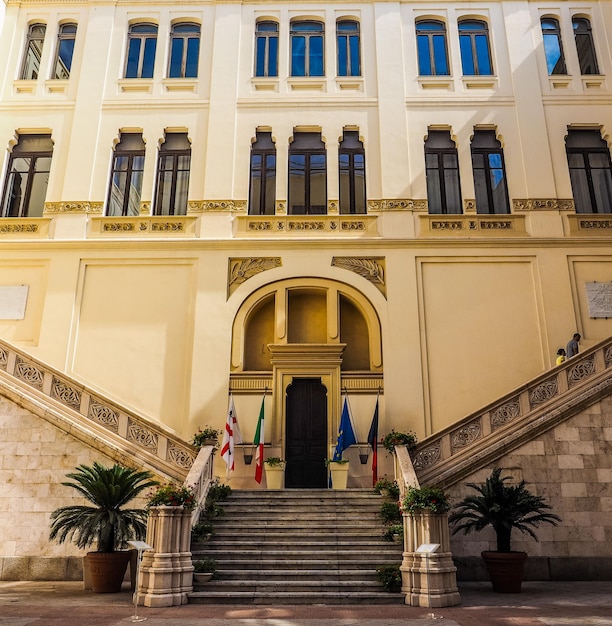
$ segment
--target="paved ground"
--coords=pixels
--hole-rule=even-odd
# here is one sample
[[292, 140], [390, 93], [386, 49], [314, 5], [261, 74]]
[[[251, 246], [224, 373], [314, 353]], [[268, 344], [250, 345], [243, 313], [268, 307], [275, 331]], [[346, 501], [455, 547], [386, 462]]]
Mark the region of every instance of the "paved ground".
[[[313, 605], [303, 606], [264, 606], [190, 605], [160, 609], [138, 607], [137, 616], [147, 618], [145, 624], [153, 626], [425, 626], [432, 624], [439, 626], [612, 626], [612, 582], [526, 582], [522, 594], [494, 594], [487, 583], [460, 584], [461, 606], [433, 610], [436, 620], [432, 619], [430, 610], [399, 605], [382, 606], [378, 605], [338, 606]], [[95, 594], [83, 592], [81, 583], [0, 582], [0, 626], [124, 626], [131, 623], [134, 612], [131, 593], [127, 591], [116, 594]]]

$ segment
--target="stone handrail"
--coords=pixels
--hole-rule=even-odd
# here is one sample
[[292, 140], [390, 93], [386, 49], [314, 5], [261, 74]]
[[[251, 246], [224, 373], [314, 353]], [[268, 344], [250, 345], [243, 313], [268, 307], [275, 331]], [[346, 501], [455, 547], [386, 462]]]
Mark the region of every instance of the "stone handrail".
[[444, 487], [454, 484], [476, 470], [486, 466], [504, 454], [516, 448], [582, 410], [597, 400], [612, 393], [612, 336], [598, 344], [537, 377], [493, 403], [420, 442], [412, 455], [414, 468], [421, 484], [433, 484]]
[[109, 400], [99, 393], [61, 372], [36, 359], [5, 341], [0, 340], [0, 393], [16, 403], [80, 440], [101, 450], [115, 460], [131, 467], [135, 461], [143, 465], [161, 478], [180, 481], [184, 480], [196, 457], [196, 450], [178, 437], [122, 406]]
[[407, 486], [420, 486], [418, 478], [413, 466], [412, 460], [406, 446], [396, 446], [395, 449], [394, 459], [395, 467], [395, 478], [398, 484], [400, 492], [400, 502], [404, 498]]
[[214, 446], [203, 446], [200, 450], [184, 482], [184, 485], [193, 488], [196, 498], [197, 503], [191, 517], [192, 526], [196, 524], [205, 504], [206, 497], [213, 481], [213, 458]]

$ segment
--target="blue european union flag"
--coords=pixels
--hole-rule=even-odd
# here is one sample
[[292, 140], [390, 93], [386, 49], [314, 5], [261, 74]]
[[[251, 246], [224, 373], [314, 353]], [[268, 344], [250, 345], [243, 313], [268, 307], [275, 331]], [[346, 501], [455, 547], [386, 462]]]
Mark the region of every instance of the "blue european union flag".
[[355, 435], [350, 416], [347, 399], [345, 398], [341, 417], [337, 442], [333, 457], [333, 461], [341, 460], [343, 451], [350, 447], [350, 446], [358, 443]]

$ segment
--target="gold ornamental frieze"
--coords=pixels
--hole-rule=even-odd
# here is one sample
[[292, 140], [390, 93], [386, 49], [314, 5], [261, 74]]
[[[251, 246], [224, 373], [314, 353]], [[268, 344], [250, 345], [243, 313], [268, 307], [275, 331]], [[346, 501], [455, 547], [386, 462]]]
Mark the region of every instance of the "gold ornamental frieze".
[[198, 218], [194, 216], [136, 216], [132, 217], [97, 217], [90, 220], [88, 237], [110, 237], [117, 236], [140, 237], [158, 237], [195, 236], [195, 224]]
[[12, 238], [14, 235], [16, 238], [23, 237], [38, 239], [48, 238], [51, 220], [50, 218], [0, 218], [0, 237], [6, 236]]
[[230, 295], [243, 283], [254, 276], [262, 272], [282, 266], [281, 257], [249, 257], [247, 258], [230, 258], [228, 272], [228, 295]]
[[428, 208], [428, 203], [426, 199], [382, 199], [378, 200], [368, 200], [367, 204], [368, 208], [368, 212], [401, 211], [427, 212]]
[[449, 215], [429, 214], [419, 216], [420, 230], [420, 237], [459, 237], [467, 235], [472, 236], [476, 235], [487, 236], [523, 236], [527, 235], [525, 220], [525, 215], [485, 215], [455, 214]]
[[199, 214], [207, 212], [233, 212], [244, 213], [247, 209], [247, 200], [202, 200], [200, 201], [188, 201], [187, 214]]
[[333, 257], [331, 264], [333, 266], [348, 270], [355, 273], [369, 281], [379, 289], [382, 294], [386, 296], [386, 287], [385, 276], [386, 274], [384, 257]]
[[262, 237], [279, 236], [336, 237], [377, 236], [377, 216], [360, 214], [358, 215], [276, 215], [272, 216], [254, 215], [236, 216], [236, 235], [242, 235], [257, 236], [259, 233]]
[[555, 198], [545, 199], [540, 198], [536, 199], [513, 199], [513, 212], [522, 211], [545, 210], [572, 211], [575, 209], [574, 202], [572, 199], [559, 199]]
[[82, 214], [102, 214], [104, 202], [78, 201], [73, 202], [45, 202], [43, 215], [63, 213]]

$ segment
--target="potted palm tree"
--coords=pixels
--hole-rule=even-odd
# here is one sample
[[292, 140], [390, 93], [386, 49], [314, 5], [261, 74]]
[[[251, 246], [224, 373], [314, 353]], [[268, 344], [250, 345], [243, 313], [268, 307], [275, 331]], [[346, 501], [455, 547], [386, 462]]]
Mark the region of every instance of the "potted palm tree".
[[57, 508], [51, 515], [50, 539], [62, 543], [68, 539], [83, 549], [95, 544], [96, 551], [88, 553], [86, 559], [90, 572], [93, 592], [119, 592], [131, 553], [121, 550], [127, 546], [127, 540], [141, 540], [145, 538], [147, 512], [143, 509], [129, 509], [124, 507], [144, 490], [157, 484], [150, 472], [137, 470], [116, 464], [109, 468], [94, 461], [93, 466], [79, 465], [75, 471], [66, 475], [71, 480], [61, 483], [75, 490], [93, 506], [74, 505]]
[[551, 507], [545, 502], [543, 497], [534, 495], [526, 488], [526, 481], [522, 480], [517, 485], [507, 485], [512, 476], [501, 476], [502, 468], [494, 468], [484, 484], [469, 483], [468, 486], [476, 491], [478, 495], [469, 495], [456, 505], [448, 520], [453, 526], [453, 535], [461, 531], [466, 534], [492, 526], [496, 535], [496, 551], [483, 551], [481, 555], [486, 564], [494, 591], [516, 593], [521, 592], [524, 564], [528, 554], [511, 550], [511, 530], [516, 529], [538, 541], [534, 529], [545, 523], [556, 525], [562, 519], [550, 511]]

